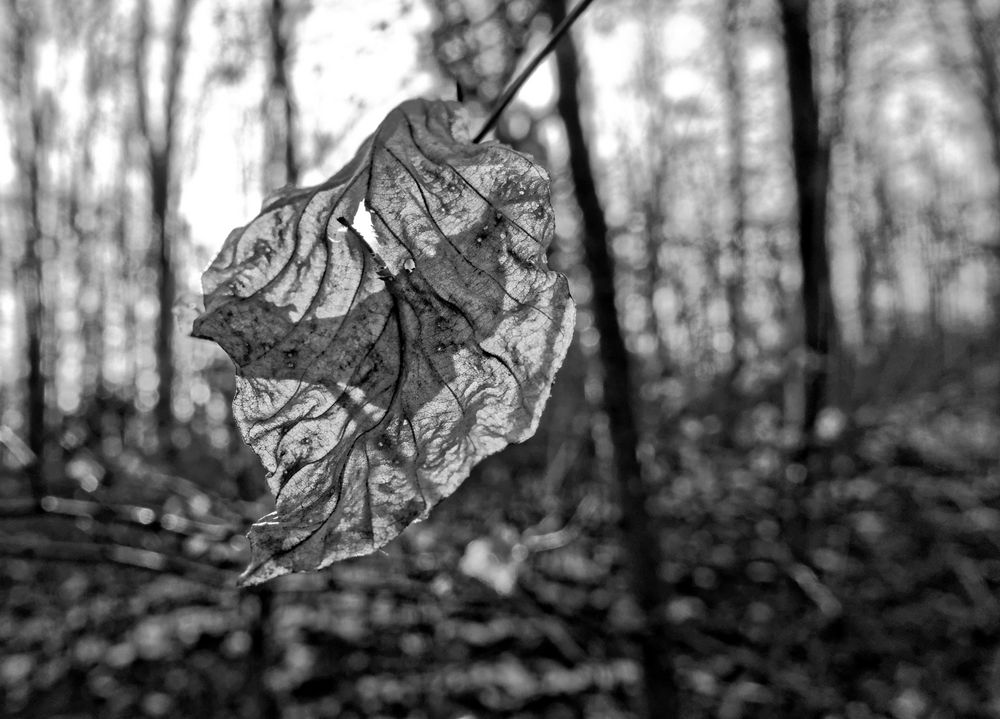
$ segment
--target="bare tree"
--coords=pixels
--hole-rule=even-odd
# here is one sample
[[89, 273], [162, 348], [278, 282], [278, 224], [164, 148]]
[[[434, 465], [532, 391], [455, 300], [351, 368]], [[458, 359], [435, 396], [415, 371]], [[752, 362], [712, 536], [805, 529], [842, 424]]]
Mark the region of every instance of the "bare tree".
[[290, 56], [292, 44], [292, 19], [284, 0], [271, 0], [267, 11], [268, 48], [268, 80], [263, 105], [263, 116], [265, 136], [264, 177], [264, 192], [268, 193], [286, 184], [295, 184], [298, 180], [299, 168], [295, 142], [296, 124], [296, 109], [289, 77]]
[[730, 386], [740, 373], [745, 359], [741, 347], [744, 336], [743, 317], [744, 286], [746, 270], [746, 232], [747, 194], [744, 180], [745, 158], [745, 102], [740, 53], [741, 49], [740, 34], [739, 0], [727, 0], [723, 20], [724, 30], [722, 34], [724, 43], [722, 55], [725, 93], [727, 98], [727, 128], [729, 151], [728, 186], [731, 203], [728, 252], [730, 264], [728, 275], [725, 279], [725, 287], [729, 309], [730, 331], [732, 338], [732, 349], [730, 375]]
[[[632, 589], [643, 616], [644, 626], [639, 635], [646, 717], [675, 717], [678, 710], [678, 692], [672, 665], [672, 641], [662, 616], [666, 590], [660, 577], [661, 560], [657, 533], [648, 509], [649, 492], [644, 483], [637, 450], [639, 438], [635, 410], [638, 404], [633, 378], [633, 361], [626, 347], [617, 311], [613, 261], [608, 248], [608, 229], [591, 166], [588, 144], [582, 123], [579, 88], [580, 68], [577, 52], [571, 34], [566, 34], [555, 51], [560, 84], [556, 110], [564, 123], [569, 149], [569, 163], [577, 200], [582, 216], [584, 254], [593, 289], [591, 307], [598, 331], [604, 408], [608, 417], [615, 471], [620, 489], [626, 549], [631, 567]], [[550, 0], [548, 6], [555, 26], [566, 16], [565, 0]]]
[[[991, 13], [984, 9], [978, 0], [962, 0], [965, 7], [968, 31], [972, 41], [974, 71], [976, 76], [978, 89], [977, 96], [989, 140], [990, 152], [995, 175], [995, 235], [987, 246], [996, 259], [1000, 259], [1000, 38], [1000, 8], [994, 4]], [[1000, 317], [1000, 283], [996, 283], [993, 298], [994, 315]]]
[[180, 110], [180, 84], [187, 53], [187, 33], [193, 0], [174, 0], [164, 73], [164, 89], [158, 122], [150, 117], [150, 86], [147, 63], [150, 45], [149, 0], [141, 0], [137, 8], [133, 65], [136, 99], [136, 118], [139, 134], [146, 149], [150, 207], [154, 229], [155, 257], [159, 311], [156, 341], [156, 354], [159, 377], [156, 416], [160, 435], [168, 445], [173, 416], [171, 403], [175, 372], [173, 359], [174, 327], [173, 309], [176, 293], [171, 225], [174, 208], [174, 166]]
[[[96, 177], [95, 172], [96, 166], [93, 148], [101, 113], [101, 104], [95, 101], [90, 103], [74, 140], [78, 152], [72, 166], [66, 202], [67, 224], [75, 244], [77, 273], [93, 294], [81, 300], [78, 307], [83, 345], [83, 373], [80, 390], [82, 397], [95, 397], [104, 390], [104, 313], [108, 297], [103, 257], [102, 232], [95, 226], [102, 221], [106, 221], [113, 208], [106, 209], [92, 194]], [[84, 78], [88, 97], [95, 99], [111, 76], [109, 64], [97, 45], [103, 37], [88, 42]], [[84, 223], [81, 216], [83, 212], [91, 213], [91, 222]]]
[[[995, 185], [997, 213], [1000, 213], [1000, 37], [1000, 7], [989, 14], [977, 0], [962, 0], [966, 11], [966, 22], [972, 43], [974, 70], [978, 80], [978, 88], [977, 97], [988, 133], [992, 161], [997, 175]], [[1000, 238], [996, 238], [993, 249], [1000, 256]]]
[[[949, 71], [972, 93], [980, 111], [989, 145], [989, 156], [995, 177], [992, 204], [994, 208], [994, 228], [992, 238], [985, 238], [985, 248], [996, 259], [1000, 259], [1000, 39], [1000, 7], [977, 0], [959, 0], [957, 5], [927, 0], [925, 5], [934, 31], [941, 63]], [[996, 283], [994, 291], [993, 301], [995, 314], [1000, 315], [1000, 283]], [[954, 15], [947, 13], [949, 7], [957, 11]]]
[[640, 10], [643, 22], [636, 81], [638, 90], [648, 103], [639, 140], [643, 148], [641, 155], [643, 162], [635, 167], [626, 180], [629, 194], [636, 198], [643, 220], [644, 266], [637, 268], [637, 273], [645, 286], [647, 318], [646, 330], [656, 341], [656, 354], [651, 368], [654, 372], [668, 373], [669, 360], [666, 334], [661, 331], [656, 295], [663, 282], [664, 274], [660, 256], [666, 223], [665, 205], [668, 188], [667, 158], [669, 149], [668, 110], [661, 86], [665, 71], [661, 44], [658, 2], [643, 3]]
[[801, 295], [802, 299], [806, 356], [803, 384], [804, 395], [803, 428], [808, 436], [814, 429], [817, 417], [828, 400], [828, 382], [831, 354], [837, 332], [836, 316], [832, 297], [827, 232], [827, 199], [830, 183], [831, 136], [821, 125], [819, 96], [814, 72], [812, 31], [810, 25], [810, 4], [805, 0], [779, 0], [791, 117], [791, 138], [798, 220], [798, 244], [802, 275]]
[[22, 226], [24, 241], [22, 257], [16, 275], [19, 295], [23, 307], [28, 369], [26, 415], [28, 446], [31, 456], [27, 470], [31, 493], [35, 501], [39, 501], [45, 492], [42, 470], [47, 439], [46, 416], [46, 379], [43, 362], [45, 323], [43, 245], [44, 240], [41, 212], [42, 179], [46, 150], [46, 104], [37, 84], [37, 62], [38, 8], [17, 0], [7, 0], [6, 11], [9, 30], [9, 68], [11, 83], [13, 156], [18, 185], [21, 189]]
[[[893, 240], [896, 234], [896, 221], [885, 164], [872, 143], [855, 138], [853, 144], [854, 164], [852, 170], [855, 182], [863, 187], [852, 199], [852, 223], [856, 232], [859, 252], [859, 294], [858, 303], [861, 337], [864, 344], [871, 349], [879, 342], [878, 322], [879, 318], [876, 306], [876, 294], [879, 283], [887, 279], [894, 280], [891, 276], [892, 266], [891, 257]], [[866, 207], [864, 200], [868, 200], [871, 207]]]

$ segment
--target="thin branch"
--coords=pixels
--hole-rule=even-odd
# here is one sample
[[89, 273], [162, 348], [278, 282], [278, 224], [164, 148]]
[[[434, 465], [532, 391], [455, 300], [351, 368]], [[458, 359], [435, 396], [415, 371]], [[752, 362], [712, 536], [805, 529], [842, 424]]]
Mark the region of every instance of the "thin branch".
[[122, 504], [104, 504], [99, 502], [47, 495], [39, 502], [17, 499], [0, 501], [0, 520], [36, 518], [49, 516], [57, 518], [90, 520], [104, 524], [114, 524], [156, 532], [163, 532], [187, 537], [194, 536], [207, 536], [217, 540], [224, 540], [240, 534], [238, 526], [194, 520], [179, 514], [154, 510], [150, 507]]
[[0, 425], [0, 447], [6, 448], [18, 469], [28, 468], [36, 459], [35, 455], [27, 444], [11, 429], [5, 425]]
[[164, 492], [189, 499], [208, 499], [213, 513], [222, 521], [232, 524], [242, 524], [257, 517], [259, 512], [252, 502], [243, 501], [220, 493], [184, 477], [163, 472], [148, 462], [142, 461], [137, 467], [126, 467], [112, 458], [98, 454], [84, 449], [84, 455], [104, 468], [129, 480], [131, 492], [148, 493], [153, 491]]
[[111, 564], [163, 574], [169, 574], [217, 588], [230, 588], [234, 586], [235, 573], [224, 572], [196, 561], [139, 548], [113, 544], [95, 544], [70, 541], [30, 540], [19, 537], [0, 537], [0, 556], [37, 561], [47, 561], [102, 565]]
[[568, 30], [593, 0], [583, 0], [573, 9], [555, 29], [547, 43], [507, 88], [498, 100], [493, 110], [486, 120], [483, 126], [473, 140], [474, 143], [479, 143], [496, 123], [502, 113], [513, 99], [516, 94]]

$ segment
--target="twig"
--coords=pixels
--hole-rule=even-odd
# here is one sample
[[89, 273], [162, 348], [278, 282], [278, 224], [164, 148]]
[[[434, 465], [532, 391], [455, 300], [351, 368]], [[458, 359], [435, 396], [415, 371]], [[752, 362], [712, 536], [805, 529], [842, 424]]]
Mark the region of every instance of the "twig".
[[233, 587], [235, 575], [211, 567], [196, 561], [139, 548], [113, 544], [95, 544], [70, 541], [30, 540], [18, 537], [0, 537], [0, 555], [20, 559], [104, 565], [111, 564], [163, 574], [169, 574], [217, 588]]
[[[148, 463], [144, 462], [139, 467], [130, 468], [121, 463], [109, 463], [102, 463], [102, 465], [110, 468], [123, 477], [135, 483], [138, 489], [156, 489], [184, 497], [188, 499], [205, 498], [209, 500], [213, 513], [219, 513], [220, 519], [236, 523], [245, 522], [248, 518], [253, 519], [256, 515], [249, 511], [250, 504], [221, 494], [184, 477], [159, 471]], [[230, 509], [234, 506], [238, 507], [241, 511]], [[100, 458], [95, 457], [95, 460], [100, 462]]]
[[840, 616], [843, 612], [842, 604], [832, 591], [821, 581], [813, 569], [801, 563], [795, 562], [789, 562], [782, 567], [807, 597], [813, 601], [828, 621]]
[[498, 100], [494, 108], [477, 135], [473, 138], [473, 143], [479, 143], [496, 123], [500, 115], [506, 108], [520, 89], [571, 26], [593, 0], [582, 0], [579, 4], [573, 9], [555, 29], [545, 45], [507, 88]]
[[123, 504], [109, 504], [49, 495], [42, 498], [39, 504], [29, 499], [19, 499], [0, 501], [0, 519], [22, 519], [48, 516], [67, 519], [82, 519], [109, 524], [119, 524], [151, 531], [175, 534], [185, 537], [200, 535], [206, 535], [217, 540], [227, 539], [241, 533], [240, 528], [235, 525], [211, 523], [191, 519], [175, 513], [159, 512], [149, 507]]
[[5, 425], [0, 425], [0, 446], [6, 447], [18, 468], [22, 469], [28, 467], [35, 459], [34, 454], [25, 442], [11, 429]]

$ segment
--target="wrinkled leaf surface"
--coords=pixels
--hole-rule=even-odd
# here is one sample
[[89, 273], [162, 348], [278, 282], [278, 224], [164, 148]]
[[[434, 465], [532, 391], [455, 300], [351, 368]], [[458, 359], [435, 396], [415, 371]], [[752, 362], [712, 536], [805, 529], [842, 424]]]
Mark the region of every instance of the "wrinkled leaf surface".
[[266, 203], [259, 217], [231, 234], [203, 278], [206, 311], [195, 321], [194, 334], [221, 344], [237, 366], [237, 393], [232, 407], [242, 435], [264, 463], [277, 508], [250, 528], [252, 560], [241, 581], [251, 585], [288, 572], [311, 570], [380, 548], [456, 489], [477, 461], [533, 433], [571, 337], [575, 313], [564, 276], [547, 269], [545, 253], [554, 231], [547, 173], [527, 157], [497, 143], [469, 144], [457, 103], [412, 100], [394, 109], [342, 171], [316, 187], [283, 191]]

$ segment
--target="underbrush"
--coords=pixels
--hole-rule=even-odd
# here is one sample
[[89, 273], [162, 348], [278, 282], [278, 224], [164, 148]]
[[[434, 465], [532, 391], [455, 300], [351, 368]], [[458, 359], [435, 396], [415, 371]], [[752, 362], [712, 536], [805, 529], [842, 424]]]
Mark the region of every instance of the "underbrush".
[[[198, 503], [198, 477], [186, 498], [159, 496], [142, 462], [119, 468], [117, 492], [131, 492], [129, 476], [168, 514], [194, 521], [187, 536], [151, 541], [138, 548], [209, 563], [215, 573], [193, 578], [99, 563], [46, 562], [26, 556], [4, 559], [0, 585], [0, 688], [5, 717], [253, 717], [275, 711], [286, 717], [626, 717], [640, 672], [632, 651], [641, 624], [625, 578], [615, 497], [585, 423], [582, 432], [514, 448], [483, 463], [455, 497], [384, 552], [315, 575], [284, 577], [260, 592], [240, 592], [230, 584], [247, 552], [239, 536], [209, 537], [216, 508], [209, 493]], [[667, 562], [660, 570], [672, 589], [658, 619], [668, 626], [688, 717], [807, 717], [844, 718], [1000, 717], [1000, 411], [988, 376], [973, 392], [965, 379], [894, 403], [862, 406], [845, 418], [839, 433], [804, 463], [794, 461], [780, 430], [780, 411], [763, 403], [744, 412], [742, 429], [724, 438], [717, 419], [687, 416], [655, 444], [649, 469], [657, 491], [650, 504]], [[59, 528], [61, 542], [124, 543], [109, 527], [80, 518]], [[42, 525], [4, 522], [5, 537], [36, 537]], [[248, 503], [243, 517], [265, 509]]]

